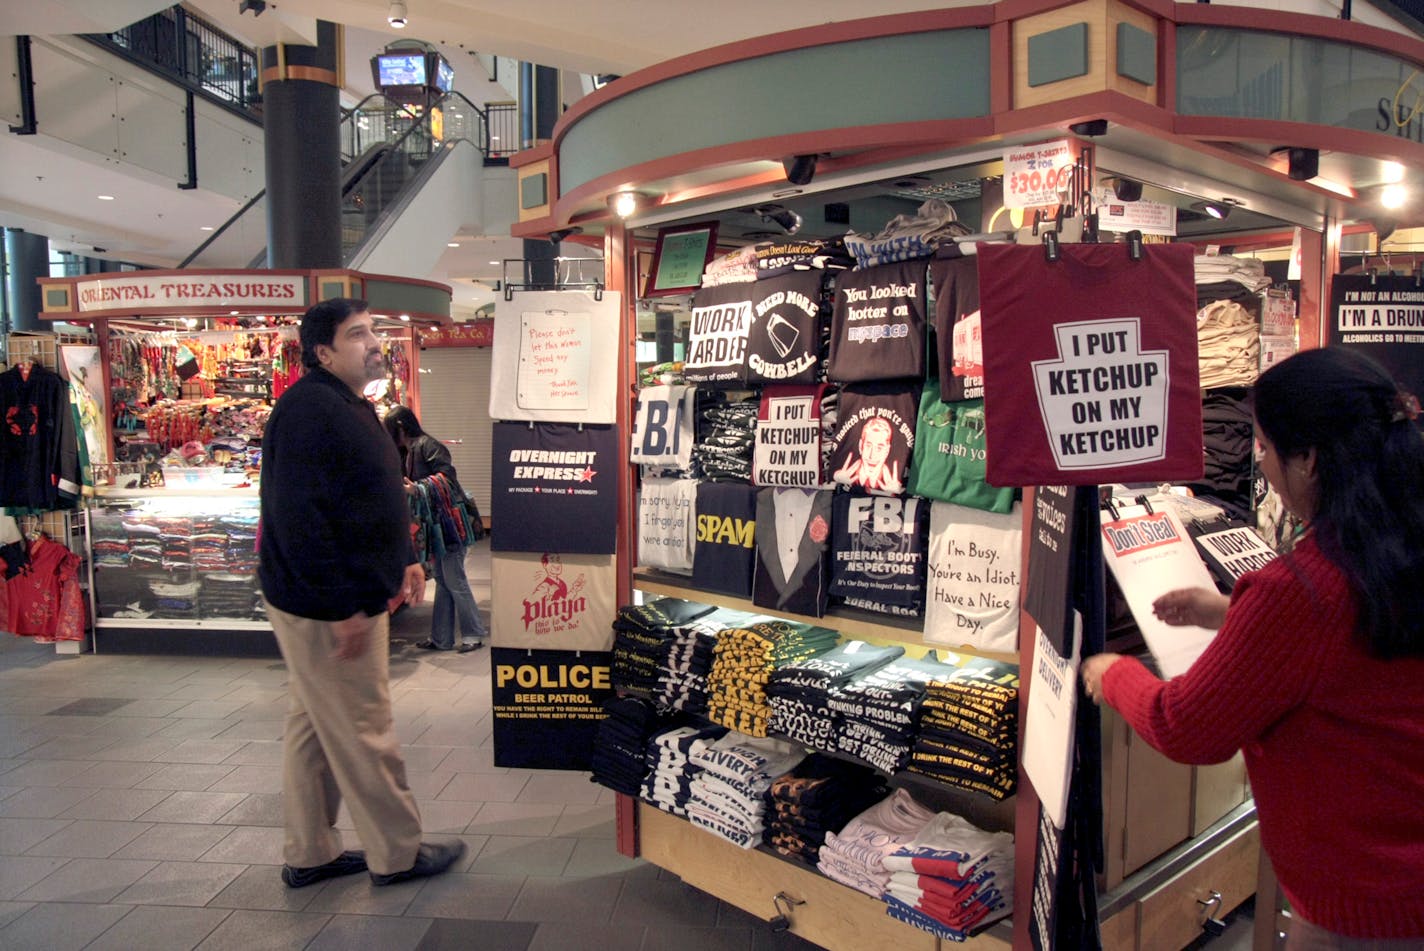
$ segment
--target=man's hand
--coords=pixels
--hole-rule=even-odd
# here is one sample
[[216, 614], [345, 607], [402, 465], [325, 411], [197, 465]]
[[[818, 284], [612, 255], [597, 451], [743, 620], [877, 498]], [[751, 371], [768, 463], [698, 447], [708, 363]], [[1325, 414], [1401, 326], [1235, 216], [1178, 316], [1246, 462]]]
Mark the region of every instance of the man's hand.
[[400, 593], [400, 597], [404, 603], [414, 605], [423, 601], [426, 582], [423, 565], [419, 564], [413, 564], [406, 567]]
[[370, 635], [375, 626], [376, 619], [360, 611], [343, 621], [331, 622], [331, 628], [338, 644], [332, 656], [339, 660], [349, 660], [361, 657], [369, 647]]

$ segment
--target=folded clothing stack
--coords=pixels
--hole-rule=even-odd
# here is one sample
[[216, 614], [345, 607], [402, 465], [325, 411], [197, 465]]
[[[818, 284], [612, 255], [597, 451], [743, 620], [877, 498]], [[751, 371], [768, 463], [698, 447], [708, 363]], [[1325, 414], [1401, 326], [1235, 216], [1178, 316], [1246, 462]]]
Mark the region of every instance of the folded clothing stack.
[[200, 576], [201, 584], [199, 602], [202, 618], [252, 619], [257, 616], [260, 595], [253, 576], [234, 574], [225, 571], [208, 573]]
[[692, 823], [745, 849], [753, 848], [763, 840], [767, 792], [774, 781], [800, 763], [807, 756], [803, 748], [785, 741], [747, 736], [732, 731], [716, 741], [694, 749], [689, 756], [691, 776], [686, 814]]
[[764, 841], [780, 853], [815, 865], [827, 834], [841, 831], [850, 820], [887, 796], [888, 790], [878, 775], [869, 768], [813, 753], [790, 772], [773, 781], [770, 787]]
[[896, 789], [885, 799], [856, 816], [838, 833], [828, 832], [819, 854], [818, 868], [826, 876], [881, 900], [891, 875], [884, 863], [886, 857], [914, 840], [936, 814], [916, 801], [903, 789]]
[[661, 717], [651, 701], [636, 697], [613, 697], [602, 704], [606, 716], [597, 726], [591, 760], [592, 781], [621, 793], [634, 796], [638, 795], [648, 771], [646, 751], [649, 737], [672, 724]]
[[662, 810], [677, 816], [686, 816], [692, 776], [689, 756], [727, 733], [722, 727], [681, 725], [669, 727], [654, 734], [649, 738], [645, 753], [647, 769], [639, 795], [641, 799]]
[[714, 722], [752, 736], [766, 737], [771, 713], [766, 691], [770, 676], [779, 667], [808, 659], [833, 648], [838, 638], [837, 633], [829, 629], [784, 621], [765, 621], [745, 627], [728, 629], [719, 635], [714, 652], [714, 662], [708, 681], [708, 717]]
[[855, 676], [871, 672], [903, 655], [903, 647], [877, 647], [857, 639], [838, 645], [824, 653], [779, 667], [771, 673], [766, 688], [770, 711], [769, 731], [786, 736], [814, 749], [830, 752], [838, 750], [837, 736], [838, 716], [828, 703], [831, 693], [850, 681]]
[[1017, 732], [1019, 675], [1017, 666], [982, 658], [968, 659], [951, 679], [930, 682], [920, 709], [918, 737], [907, 769], [931, 776], [948, 785], [984, 793], [999, 801], [1013, 793], [1016, 784]]
[[884, 866], [892, 872], [884, 895], [889, 915], [949, 941], [963, 941], [973, 932], [1011, 913], [1014, 841], [1012, 833], [992, 833], [981, 830], [964, 818], [946, 813], [937, 814], [912, 842], [886, 857]]
[[611, 673], [613, 687], [621, 692], [651, 699], [662, 692], [662, 683], [671, 653], [681, 641], [681, 632], [698, 618], [713, 612], [713, 607], [673, 598], [664, 598], [642, 605], [620, 607], [612, 626], [615, 634]]
[[747, 400], [713, 405], [699, 412], [700, 422], [693, 453], [704, 478], [714, 481], [750, 483], [752, 478], [752, 457], [754, 446], [754, 434], [760, 402], [759, 397]]
[[862, 672], [829, 696], [828, 705], [837, 715], [837, 746], [840, 751], [858, 758], [888, 773], [898, 772], [908, 763], [915, 738], [919, 707], [926, 694], [928, 682], [951, 679], [959, 668], [941, 661], [937, 653], [932, 651], [922, 659], [899, 657], [873, 670]]

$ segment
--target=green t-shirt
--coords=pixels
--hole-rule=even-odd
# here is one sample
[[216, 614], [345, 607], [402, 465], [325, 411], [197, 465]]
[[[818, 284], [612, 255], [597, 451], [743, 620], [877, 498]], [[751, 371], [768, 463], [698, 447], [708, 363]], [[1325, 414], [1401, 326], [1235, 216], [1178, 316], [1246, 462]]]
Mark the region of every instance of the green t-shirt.
[[923, 392], [918, 413], [909, 488], [913, 495], [1003, 514], [1011, 511], [1016, 491], [1013, 487], [999, 488], [990, 486], [985, 482], [986, 466], [985, 417], [982, 399], [945, 403], [940, 399], [938, 382], [930, 381]]

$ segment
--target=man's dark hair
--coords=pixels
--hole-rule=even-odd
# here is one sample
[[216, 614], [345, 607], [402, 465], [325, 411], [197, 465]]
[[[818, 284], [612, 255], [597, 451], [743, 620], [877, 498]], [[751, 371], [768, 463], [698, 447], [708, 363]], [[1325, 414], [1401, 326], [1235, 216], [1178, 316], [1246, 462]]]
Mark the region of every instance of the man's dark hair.
[[333, 346], [337, 327], [352, 315], [369, 310], [368, 302], [360, 299], [335, 298], [319, 302], [307, 310], [300, 324], [299, 337], [302, 348], [302, 364], [310, 370], [321, 366], [315, 349], [320, 345]]

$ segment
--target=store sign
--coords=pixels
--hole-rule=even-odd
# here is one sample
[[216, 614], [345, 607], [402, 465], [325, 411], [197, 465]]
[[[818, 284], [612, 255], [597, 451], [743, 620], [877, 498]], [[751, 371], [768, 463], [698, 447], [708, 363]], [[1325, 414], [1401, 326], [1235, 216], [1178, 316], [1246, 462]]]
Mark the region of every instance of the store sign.
[[224, 273], [175, 277], [170, 273], [162, 276], [105, 277], [75, 283], [77, 312], [134, 314], [149, 309], [228, 307], [287, 314], [304, 311], [308, 307], [306, 277]]
[[1123, 245], [1063, 245], [1058, 260], [1049, 262], [1040, 247], [987, 245], [980, 250], [987, 441], [987, 481], [992, 485], [1087, 484], [1199, 478], [1203, 467], [1203, 438], [1196, 330], [1196, 301], [1191, 247], [1175, 245], [1151, 246], [1134, 262]]
[[528, 291], [515, 294], [512, 301], [497, 300], [491, 374], [490, 417], [495, 419], [600, 424], [612, 424], [616, 417], [616, 375], [620, 295], [612, 291], [597, 295], [580, 291]]
[[1120, 233], [1136, 230], [1146, 234], [1173, 236], [1177, 234], [1176, 206], [1145, 200], [1126, 202], [1118, 200], [1111, 188], [1100, 188], [1093, 193], [1093, 206], [1098, 215], [1099, 230]]
[[1009, 208], [1023, 208], [1060, 203], [1069, 190], [1076, 161], [1070, 144], [1066, 139], [1054, 142], [1011, 149], [1004, 154], [1004, 205]]
[[491, 651], [492, 719], [495, 765], [502, 767], [589, 770], [596, 728], [605, 716], [601, 704], [613, 696], [610, 673], [611, 653], [599, 651], [527, 650], [496, 648]]
[[461, 348], [470, 347], [489, 347], [493, 345], [494, 335], [494, 319], [478, 319], [461, 323], [444, 324], [428, 329], [418, 331], [420, 344], [423, 349]]
[[1296, 307], [1294, 299], [1287, 293], [1276, 291], [1268, 291], [1263, 300], [1261, 333], [1263, 336], [1294, 337], [1296, 330]]

